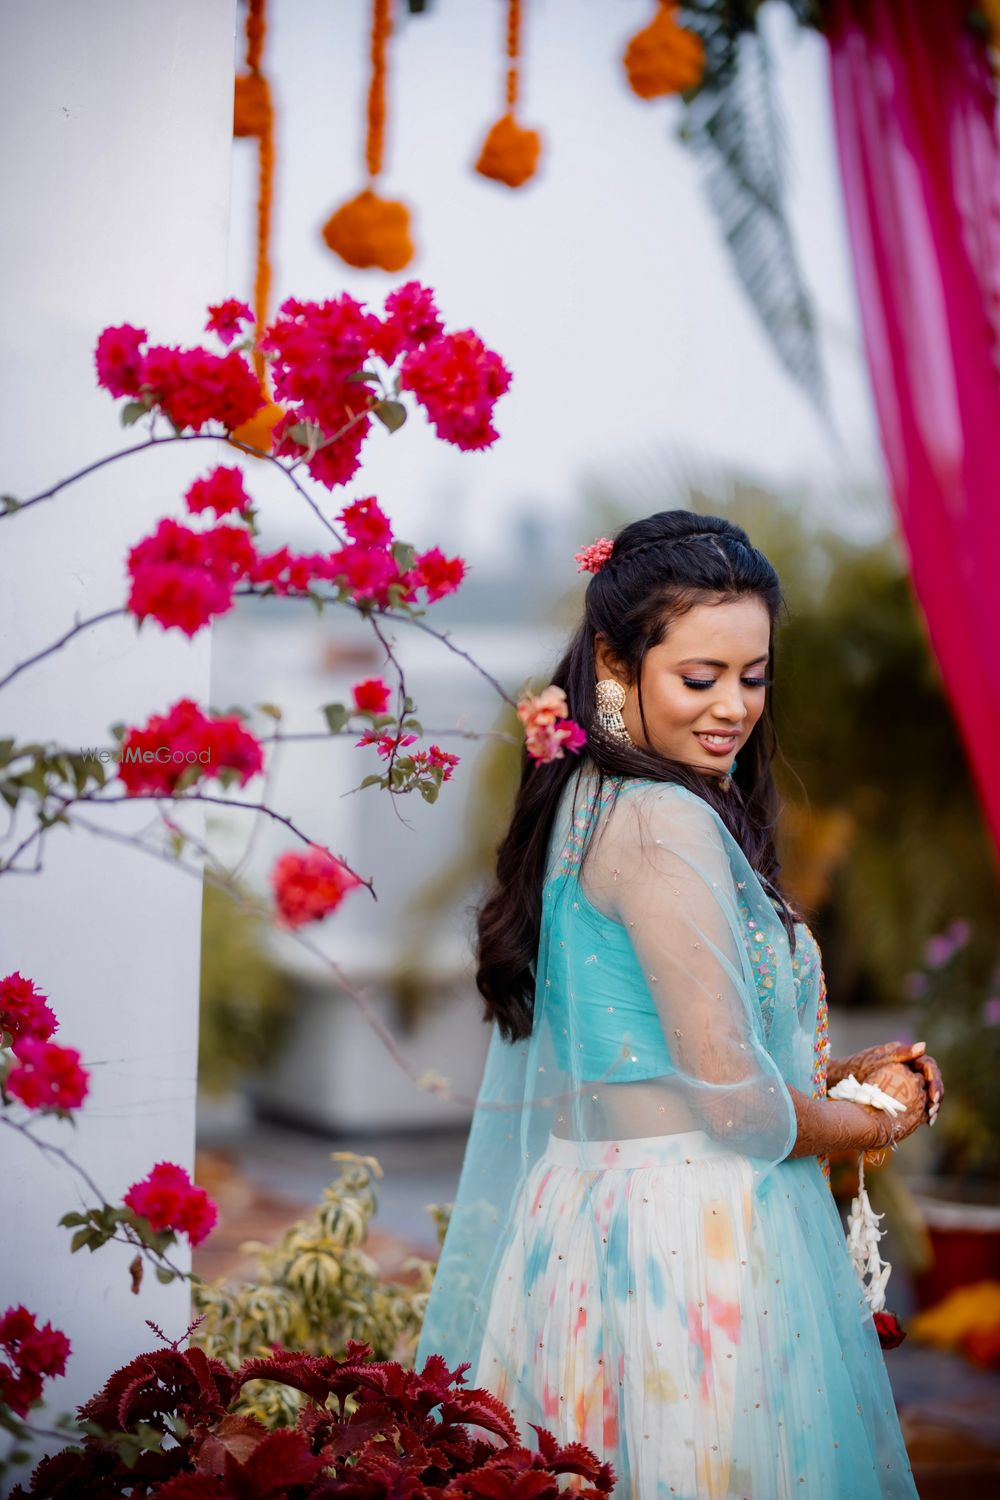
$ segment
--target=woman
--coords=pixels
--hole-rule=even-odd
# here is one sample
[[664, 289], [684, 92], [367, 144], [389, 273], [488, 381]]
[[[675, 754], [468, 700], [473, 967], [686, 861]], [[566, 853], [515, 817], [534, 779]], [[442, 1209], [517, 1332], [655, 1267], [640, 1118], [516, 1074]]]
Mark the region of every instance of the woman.
[[[622, 1497], [911, 1498], [916, 1496], [875, 1326], [850, 1261], [824, 1170], [827, 1151], [891, 1146], [935, 1114], [942, 1094], [937, 1067], [916, 1048], [890, 1043], [845, 1061], [828, 1059], [825, 989], [816, 941], [782, 895], [773, 838], [777, 806], [771, 764], [776, 747], [769, 702], [780, 591], [776, 572], [739, 527], [717, 517], [672, 510], [626, 526], [588, 586], [584, 619], [554, 678], [589, 738], [581, 758], [525, 763], [510, 829], [499, 851], [496, 885], [480, 912], [478, 985], [495, 1028], [453, 1214], [427, 1311], [418, 1359], [436, 1350], [506, 1402], [522, 1426], [535, 1421], [613, 1463]], [[849, 1071], [875, 1082], [906, 1106], [899, 1116], [825, 1097], [827, 1085]]]

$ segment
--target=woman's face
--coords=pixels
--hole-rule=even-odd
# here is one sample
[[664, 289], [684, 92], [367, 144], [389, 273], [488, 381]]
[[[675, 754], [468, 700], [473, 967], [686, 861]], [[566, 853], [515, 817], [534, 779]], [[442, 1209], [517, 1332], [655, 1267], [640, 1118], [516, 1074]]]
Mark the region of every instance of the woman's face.
[[633, 743], [704, 771], [724, 775], [763, 713], [771, 626], [765, 604], [755, 595], [728, 602], [696, 604], [670, 624], [665, 640], [647, 651], [642, 667], [642, 697], [646, 728], [640, 716], [638, 686], [625, 682], [620, 670], [614, 670], [599, 638], [596, 660], [598, 678], [614, 676], [628, 693], [622, 715]]

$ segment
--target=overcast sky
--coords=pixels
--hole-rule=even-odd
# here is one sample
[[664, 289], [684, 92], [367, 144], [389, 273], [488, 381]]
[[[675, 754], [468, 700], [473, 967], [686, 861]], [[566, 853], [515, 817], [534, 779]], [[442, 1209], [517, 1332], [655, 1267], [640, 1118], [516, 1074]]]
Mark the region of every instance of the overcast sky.
[[[532, 0], [526, 10], [521, 118], [544, 133], [544, 157], [536, 181], [513, 193], [470, 170], [485, 131], [502, 109], [504, 0], [433, 0], [427, 16], [402, 15], [391, 47], [384, 193], [409, 201], [419, 254], [403, 275], [353, 271], [328, 252], [319, 231], [329, 213], [364, 184], [363, 143], [370, 0], [273, 0], [265, 60], [278, 103], [273, 307], [287, 294], [320, 299], [346, 289], [378, 308], [390, 287], [412, 275], [434, 286], [449, 327], [473, 326], [503, 355], [515, 379], [497, 409], [501, 440], [486, 454], [464, 454], [435, 440], [419, 420], [391, 439], [379, 429], [368, 442], [366, 468], [335, 502], [376, 491], [404, 534], [420, 544], [459, 547], [482, 567], [503, 544], [512, 512], [524, 507], [567, 513], [578, 504], [587, 475], [623, 476], [652, 454], [738, 468], [766, 480], [828, 488], [835, 509], [837, 486], [881, 476], [846, 243], [822, 38], [796, 29], [785, 7], [764, 7], [790, 143], [793, 225], [821, 320], [841, 449], [831, 444], [804, 396], [783, 372], [732, 273], [700, 185], [700, 163], [672, 139], [682, 106], [676, 100], [640, 101], [626, 89], [620, 58], [625, 40], [652, 15], [652, 0]], [[248, 296], [252, 281], [255, 150], [249, 141], [235, 142], [230, 290]], [[261, 475], [255, 488], [268, 497], [272, 481]], [[284, 498], [281, 529], [292, 521]]]

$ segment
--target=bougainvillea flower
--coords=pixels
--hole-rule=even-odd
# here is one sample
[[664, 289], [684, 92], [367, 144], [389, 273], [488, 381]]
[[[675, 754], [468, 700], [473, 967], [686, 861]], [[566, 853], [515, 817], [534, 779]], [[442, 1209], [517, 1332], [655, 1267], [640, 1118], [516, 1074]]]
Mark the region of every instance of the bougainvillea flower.
[[379, 755], [384, 759], [388, 759], [393, 753], [406, 748], [417, 741], [417, 735], [410, 733], [400, 733], [393, 735], [384, 731], [379, 731], [369, 728], [364, 731], [361, 737], [356, 743], [356, 747], [375, 746]]
[[166, 517], [160, 521], [154, 533], [137, 544], [128, 552], [127, 567], [132, 581], [126, 608], [139, 619], [152, 615], [164, 628], [177, 627], [190, 637], [213, 618], [232, 608], [235, 583], [249, 572], [256, 560], [256, 553], [247, 531], [243, 527], [219, 526], [207, 532], [196, 532]]
[[22, 1306], [8, 1308], [0, 1319], [0, 1349], [8, 1357], [0, 1362], [0, 1404], [6, 1404], [20, 1417], [26, 1417], [30, 1408], [41, 1397], [43, 1378], [64, 1375], [71, 1348], [69, 1338], [49, 1323], [39, 1327], [35, 1316]]
[[188, 1173], [181, 1166], [167, 1162], [161, 1162], [156, 1164], [145, 1178], [131, 1186], [124, 1196], [123, 1202], [136, 1214], [146, 1218], [154, 1232], [168, 1231], [185, 1234], [193, 1247], [205, 1239], [217, 1222], [217, 1208], [204, 1189], [192, 1183]]
[[337, 516], [351, 540], [361, 545], [386, 549], [393, 545], [393, 531], [389, 519], [379, 506], [376, 497], [370, 496], [355, 501], [343, 509]]
[[413, 759], [419, 764], [424, 764], [429, 767], [442, 769], [442, 781], [449, 781], [452, 777], [454, 769], [460, 762], [460, 757], [455, 754], [443, 750], [437, 744], [431, 744], [426, 751], [418, 752]]
[[495, 402], [510, 386], [511, 376], [499, 355], [488, 349], [476, 333], [470, 329], [456, 333], [439, 335], [424, 346], [407, 353], [401, 367], [400, 386], [413, 392], [425, 409], [439, 436], [466, 451], [489, 447], [499, 435], [491, 423]]
[[205, 326], [206, 331], [214, 332], [227, 347], [237, 338], [241, 336], [243, 323], [253, 324], [254, 320], [254, 313], [247, 304], [233, 297], [220, 303], [208, 307], [209, 316]]
[[181, 777], [193, 767], [197, 769], [197, 780], [217, 776], [224, 770], [232, 770], [238, 775], [241, 786], [263, 769], [264, 760], [262, 747], [253, 735], [244, 729], [238, 715], [206, 716], [193, 699], [184, 698], [174, 703], [165, 715], [152, 715], [143, 728], [129, 728], [123, 736], [118, 774], [129, 795], [173, 795]]
[[403, 284], [387, 296], [385, 303], [385, 318], [376, 338], [374, 351], [389, 364], [393, 364], [400, 354], [420, 347], [443, 332], [444, 327], [434, 300], [433, 291], [414, 280]]
[[457, 590], [465, 574], [465, 562], [461, 557], [447, 558], [440, 549], [435, 547], [417, 556], [411, 575], [415, 582], [427, 590], [427, 602], [431, 603]]
[[195, 480], [185, 494], [185, 502], [189, 511], [195, 515], [211, 508], [218, 517], [231, 512], [245, 513], [252, 503], [251, 498], [244, 487], [243, 472], [237, 467], [217, 466], [207, 476]]
[[272, 868], [271, 879], [280, 925], [293, 928], [321, 919], [337, 908], [347, 893], [362, 884], [361, 880], [342, 862], [321, 846], [311, 844], [306, 852], [290, 851], [280, 857]]
[[392, 689], [380, 678], [369, 678], [355, 684], [351, 690], [355, 707], [358, 711], [379, 714], [386, 713]]
[[19, 1042], [14, 1063], [5, 1081], [5, 1089], [30, 1109], [44, 1111], [52, 1110], [67, 1111], [80, 1107], [86, 1098], [89, 1086], [89, 1075], [80, 1065], [80, 1052], [51, 1042], [28, 1037]]
[[135, 397], [139, 391], [143, 360], [141, 349], [148, 336], [146, 330], [127, 324], [103, 329], [98, 339], [95, 354], [98, 383], [114, 397], [128, 396]]
[[250, 419], [265, 402], [256, 376], [242, 355], [235, 350], [221, 356], [201, 347], [185, 349], [175, 346], [150, 346], [143, 360], [139, 376], [139, 394], [161, 409], [178, 431], [191, 430], [198, 433], [206, 422], [217, 421], [230, 431]]
[[0, 980], [0, 1033], [8, 1034], [15, 1052], [20, 1041], [29, 1038], [47, 1042], [60, 1023], [47, 1003], [47, 997], [33, 981], [22, 976], [18, 970]]
[[524, 696], [517, 705], [517, 713], [525, 728], [525, 742], [528, 755], [539, 762], [544, 763], [563, 758], [565, 751], [578, 752], [586, 742], [586, 734], [576, 722], [568, 718], [568, 703], [564, 689], [551, 684], [541, 694]]

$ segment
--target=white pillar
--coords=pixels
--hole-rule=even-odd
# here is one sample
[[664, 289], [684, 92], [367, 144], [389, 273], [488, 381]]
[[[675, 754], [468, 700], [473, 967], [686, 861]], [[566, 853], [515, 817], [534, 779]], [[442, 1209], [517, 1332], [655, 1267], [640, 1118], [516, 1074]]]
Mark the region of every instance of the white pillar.
[[[4, 354], [0, 379], [0, 491], [24, 498], [139, 436], [119, 426], [115, 402], [94, 383], [93, 347], [100, 328], [125, 321], [144, 326], [157, 343], [198, 342], [208, 302], [225, 295], [236, 0], [16, 0], [0, 9], [0, 189], [4, 226], [0, 242]], [[47, 838], [41, 875], [0, 874], [0, 975], [19, 970], [42, 986], [62, 1023], [55, 1040], [79, 1048], [91, 1072], [91, 1093], [77, 1128], [48, 1121], [45, 1135], [72, 1150], [113, 1202], [159, 1159], [193, 1165], [201, 888], [195, 879], [130, 847], [58, 826]], [[51, 1164], [9, 1131], [0, 1129], [0, 1307], [19, 1302], [69, 1335], [74, 1348], [66, 1379], [54, 1382], [48, 1413], [71, 1409], [121, 1364], [154, 1341], [143, 1320], [150, 1316], [175, 1338], [189, 1321], [186, 1284], [161, 1287], [150, 1273], [138, 1297], [129, 1292], [128, 1249], [115, 1245], [69, 1257], [69, 1233], [55, 1224], [60, 1214], [88, 1199], [65, 1168]], [[125, 603], [125, 552], [165, 514], [181, 515], [181, 490], [218, 455], [212, 444], [149, 453], [114, 465], [33, 510], [0, 520], [0, 674], [68, 629], [73, 621]], [[0, 692], [0, 737], [56, 739], [71, 747], [111, 743], [109, 724], [141, 721], [186, 694], [208, 702], [210, 639], [117, 619], [94, 627]], [[154, 816], [149, 805], [104, 812], [104, 827], [135, 832]], [[0, 857], [9, 858], [15, 840], [0, 842]]]

